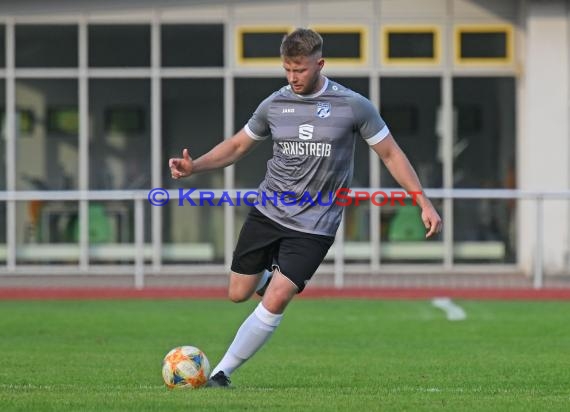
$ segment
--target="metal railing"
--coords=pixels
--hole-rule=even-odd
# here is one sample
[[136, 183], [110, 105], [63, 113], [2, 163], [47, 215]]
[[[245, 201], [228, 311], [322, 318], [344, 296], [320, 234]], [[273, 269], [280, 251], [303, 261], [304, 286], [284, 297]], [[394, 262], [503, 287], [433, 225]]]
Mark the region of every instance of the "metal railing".
[[[144, 288], [145, 272], [149, 270], [145, 260], [145, 243], [144, 238], [145, 228], [144, 207], [148, 202], [149, 190], [114, 191], [22, 191], [0, 192], [0, 202], [6, 202], [6, 248], [5, 252], [6, 262], [5, 267], [0, 267], [0, 275], [13, 274], [18, 272], [18, 268], [23, 265], [17, 263], [16, 250], [16, 202], [27, 201], [79, 201], [79, 250], [78, 267], [67, 267], [67, 272], [92, 273], [102, 273], [97, 264], [90, 263], [90, 254], [88, 204], [94, 201], [126, 201], [133, 202], [134, 218], [134, 264], [122, 266], [123, 273], [133, 274], [135, 288]], [[426, 194], [432, 199], [443, 199], [443, 213], [447, 220], [444, 224], [443, 243], [443, 267], [449, 270], [453, 270], [453, 225], [451, 216], [453, 208], [452, 201], [460, 199], [504, 199], [530, 200], [535, 202], [535, 242], [533, 268], [533, 285], [537, 290], [544, 286], [544, 200], [570, 200], [570, 191], [547, 192], [543, 191], [528, 191], [504, 189], [426, 189]], [[340, 287], [344, 285], [345, 262], [345, 230], [343, 221], [337, 233], [333, 255], [334, 286]], [[153, 239], [152, 272], [161, 272], [160, 242]], [[234, 200], [246, 191], [256, 189], [212, 190], [207, 191], [214, 193], [214, 199], [219, 199], [222, 195], [227, 196]], [[374, 262], [379, 262], [379, 239], [371, 239], [371, 266], [374, 271]], [[365, 188], [353, 188], [351, 196], [357, 191], [366, 192], [370, 195], [380, 190], [387, 192], [402, 189], [384, 188], [375, 189]], [[43, 266], [27, 266], [29, 270], [37, 269], [38, 273], [51, 273], [50, 269]], [[171, 200], [179, 198], [179, 190], [167, 190]], [[226, 267], [231, 260], [226, 247], [225, 257]], [[225, 223], [233, 227], [234, 219], [233, 214], [225, 214], [233, 221]], [[199, 200], [197, 192], [189, 196], [195, 200]], [[203, 264], [200, 269], [209, 266]]]

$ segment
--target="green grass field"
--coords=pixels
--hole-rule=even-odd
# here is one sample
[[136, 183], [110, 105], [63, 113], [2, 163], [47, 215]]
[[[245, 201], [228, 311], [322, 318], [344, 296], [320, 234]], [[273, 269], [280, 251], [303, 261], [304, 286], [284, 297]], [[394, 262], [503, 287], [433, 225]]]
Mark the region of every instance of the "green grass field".
[[205, 410], [292, 411], [366, 411], [370, 410], [405, 411], [440, 410], [465, 411], [519, 411], [570, 410], [570, 302], [520, 302], [456, 301], [468, 312], [466, 321], [451, 322], [428, 301], [300, 300], [292, 302], [278, 331], [261, 351], [231, 377], [236, 389], [167, 390], [161, 379], [161, 360], [168, 350], [181, 344], [191, 344], [204, 349], [213, 367], [220, 358], [238, 326], [257, 302], [238, 305], [223, 301], [194, 300], [66, 301], [0, 301], [0, 410], [5, 411], [201, 411]]

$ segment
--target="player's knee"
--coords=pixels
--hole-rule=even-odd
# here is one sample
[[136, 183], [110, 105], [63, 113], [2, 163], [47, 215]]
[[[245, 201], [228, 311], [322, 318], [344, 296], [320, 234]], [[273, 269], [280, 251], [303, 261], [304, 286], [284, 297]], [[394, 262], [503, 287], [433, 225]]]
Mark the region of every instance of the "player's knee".
[[230, 279], [228, 291], [228, 297], [230, 301], [237, 303], [243, 302], [248, 300], [252, 296], [255, 291], [256, 286], [257, 282], [257, 277], [253, 276], [239, 274], [232, 272], [230, 276]]
[[279, 304], [285, 304], [289, 302], [291, 298], [291, 294], [286, 290], [280, 289], [276, 289], [274, 292], [272, 297], [274, 301], [278, 303]]
[[228, 296], [229, 300], [235, 303], [239, 303], [247, 301], [252, 295], [252, 294], [249, 290], [245, 290], [237, 288], [230, 288], [228, 291]]
[[263, 303], [267, 310], [273, 313], [283, 313], [283, 312], [295, 294], [295, 293], [285, 289], [274, 289], [269, 293], [265, 295], [264, 294]]

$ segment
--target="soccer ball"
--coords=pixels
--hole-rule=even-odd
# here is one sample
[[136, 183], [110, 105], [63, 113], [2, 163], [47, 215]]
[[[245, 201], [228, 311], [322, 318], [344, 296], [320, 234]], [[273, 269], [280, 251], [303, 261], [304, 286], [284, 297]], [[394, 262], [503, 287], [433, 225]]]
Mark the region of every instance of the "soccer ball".
[[167, 387], [171, 389], [178, 388], [185, 388], [189, 389], [200, 388], [206, 384], [210, 373], [210, 367], [209, 362], [205, 354], [198, 348], [191, 346], [181, 346], [175, 348], [168, 352], [164, 358], [162, 366], [162, 376]]

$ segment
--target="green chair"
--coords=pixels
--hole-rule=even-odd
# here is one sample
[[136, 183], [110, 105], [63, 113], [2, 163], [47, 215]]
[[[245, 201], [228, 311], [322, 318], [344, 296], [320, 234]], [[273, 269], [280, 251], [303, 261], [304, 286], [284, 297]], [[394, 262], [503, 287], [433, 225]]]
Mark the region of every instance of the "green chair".
[[[113, 233], [110, 219], [109, 218], [106, 213], [105, 206], [99, 203], [90, 203], [88, 208], [89, 224], [89, 243], [110, 243], [113, 239]], [[70, 237], [74, 243], [79, 242], [79, 219], [73, 219], [68, 227], [69, 234], [70, 232]]]
[[420, 211], [417, 206], [409, 205], [408, 204], [404, 206], [397, 206], [396, 213], [390, 222], [388, 233], [388, 239], [391, 241], [418, 241], [425, 240], [426, 231], [423, 222], [421, 218]]

